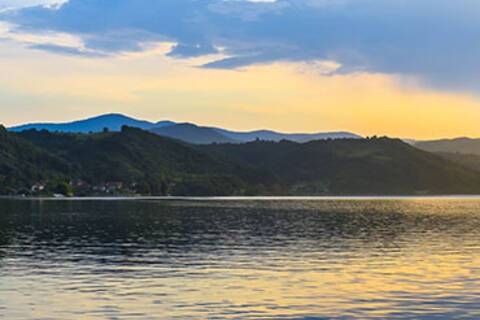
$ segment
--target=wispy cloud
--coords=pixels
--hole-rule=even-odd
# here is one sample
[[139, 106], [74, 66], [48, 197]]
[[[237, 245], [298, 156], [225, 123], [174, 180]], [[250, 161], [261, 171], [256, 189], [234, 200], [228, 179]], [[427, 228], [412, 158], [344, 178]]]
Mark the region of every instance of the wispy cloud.
[[35, 6], [41, 6], [45, 7], [54, 8], [59, 7], [69, 0], [0, 0], [0, 12], [5, 11], [17, 10], [20, 9]]

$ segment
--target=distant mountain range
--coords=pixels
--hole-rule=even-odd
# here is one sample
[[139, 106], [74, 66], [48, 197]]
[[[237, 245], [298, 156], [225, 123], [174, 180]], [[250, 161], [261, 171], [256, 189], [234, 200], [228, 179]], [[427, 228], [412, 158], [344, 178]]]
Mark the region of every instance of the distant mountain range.
[[359, 139], [363, 137], [349, 132], [336, 132], [314, 133], [291, 133], [293, 134], [275, 132], [275, 131], [266, 130], [262, 130], [246, 132], [239, 132], [231, 131], [223, 129], [215, 128], [211, 128], [218, 132], [231, 139], [235, 140], [239, 142], [248, 142], [253, 141], [258, 139], [268, 141], [277, 141], [286, 140], [298, 142], [306, 142], [316, 140], [339, 139]]
[[256, 140], [276, 141], [287, 140], [298, 142], [306, 142], [314, 140], [339, 139], [349, 138], [350, 139], [358, 139], [363, 137], [349, 132], [305, 133], [283, 133], [267, 130], [262, 130], [246, 132], [239, 132], [213, 127], [204, 127], [189, 123], [176, 123], [172, 121], [161, 121], [156, 123], [132, 118], [121, 114], [106, 114], [95, 117], [82, 120], [65, 123], [35, 123], [17, 126], [7, 129], [13, 132], [20, 132], [33, 129], [40, 130], [46, 130], [52, 132], [79, 133], [96, 133], [105, 130], [119, 132], [124, 125], [150, 131], [156, 134], [176, 139], [195, 144], [228, 143], [237, 143], [248, 142]]
[[101, 132], [106, 128], [111, 131], [120, 131], [122, 126], [126, 125], [132, 127], [147, 129], [154, 127], [159, 127], [173, 125], [176, 123], [169, 121], [162, 121], [155, 123], [147, 121], [134, 119], [121, 114], [111, 113], [77, 121], [62, 123], [34, 123], [16, 126], [7, 129], [10, 131], [15, 132], [19, 132], [32, 129], [41, 130], [46, 130], [52, 132], [86, 133], [90, 133]]
[[239, 141], [231, 138], [212, 128], [205, 127], [201, 127], [193, 124], [187, 123], [182, 123], [171, 126], [168, 126], [151, 128], [150, 131], [156, 134], [176, 139], [195, 144], [227, 143], [238, 143]]

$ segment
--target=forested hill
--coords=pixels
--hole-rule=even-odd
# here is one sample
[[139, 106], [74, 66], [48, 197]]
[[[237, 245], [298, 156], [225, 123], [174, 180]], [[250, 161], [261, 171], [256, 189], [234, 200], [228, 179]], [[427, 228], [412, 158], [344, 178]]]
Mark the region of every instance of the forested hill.
[[60, 180], [66, 180], [70, 175], [75, 175], [75, 171], [67, 161], [48, 152], [13, 134], [7, 132], [3, 126], [0, 126], [0, 194], [10, 194], [30, 186], [37, 181]]
[[467, 194], [480, 193], [480, 173], [449, 161], [439, 156], [417, 149], [398, 140], [385, 138], [375, 139], [343, 139], [300, 143], [284, 141], [278, 142], [259, 141], [241, 144], [215, 144], [203, 146], [192, 145], [135, 128], [123, 127], [121, 132], [109, 132], [90, 134], [56, 133], [45, 131], [29, 130], [19, 133], [12, 133], [0, 128], [0, 177], [2, 194], [49, 194], [57, 192], [80, 195], [127, 194], [162, 195], [283, 195], [384, 194]]
[[206, 194], [215, 194], [226, 195], [244, 192], [247, 183], [253, 183], [249, 177], [257, 177], [246, 168], [240, 168], [234, 163], [229, 163], [212, 157], [208, 154], [182, 142], [168, 138], [162, 137], [140, 129], [128, 127], [123, 127], [121, 132], [112, 132], [89, 134], [51, 133], [45, 130], [41, 131], [31, 130], [18, 133], [18, 136], [71, 163], [80, 168], [80, 175], [71, 179], [82, 179], [93, 185], [101, 185], [108, 182], [122, 182], [126, 186], [133, 186], [134, 191], [144, 194], [164, 195], [168, 193], [197, 195]]
[[419, 141], [415, 143], [415, 146], [423, 150], [430, 152], [458, 153], [463, 154], [473, 154], [480, 155], [480, 139], [462, 138], [458, 138], [454, 139], [449, 139], [426, 141]]
[[480, 175], [461, 165], [449, 161], [439, 156], [415, 148], [397, 139], [376, 138], [374, 139], [352, 139], [316, 141], [301, 144], [287, 141], [276, 143], [259, 141], [240, 145], [233, 144], [204, 146], [204, 149], [230, 160], [248, 164], [254, 164], [260, 169], [267, 170], [281, 181], [290, 191], [305, 194], [316, 194], [324, 192], [330, 194], [449, 194], [480, 193]]

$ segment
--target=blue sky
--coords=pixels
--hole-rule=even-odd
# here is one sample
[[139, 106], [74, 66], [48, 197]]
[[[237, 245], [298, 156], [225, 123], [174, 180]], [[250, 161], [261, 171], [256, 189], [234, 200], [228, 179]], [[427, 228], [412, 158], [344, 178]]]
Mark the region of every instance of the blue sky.
[[194, 61], [192, 68], [236, 71], [255, 67], [282, 63], [315, 66], [322, 65], [321, 76], [351, 76], [360, 74], [381, 75], [394, 78], [400, 91], [404, 86], [446, 94], [454, 94], [477, 97], [480, 92], [480, 41], [480, 4], [475, 0], [294, 0], [260, 1], [234, 0], [75, 0], [64, 1], [45, 0], [0, 0], [0, 19], [6, 26], [5, 39], [22, 45], [24, 49], [80, 59], [112, 60], [119, 56], [147, 52], [159, 44], [169, 43], [171, 47], [162, 54], [173, 61]]

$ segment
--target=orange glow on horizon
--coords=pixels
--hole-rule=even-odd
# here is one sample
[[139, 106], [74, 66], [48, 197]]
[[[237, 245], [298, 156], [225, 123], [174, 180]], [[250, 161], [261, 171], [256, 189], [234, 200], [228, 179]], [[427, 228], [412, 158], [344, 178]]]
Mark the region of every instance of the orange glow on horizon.
[[154, 121], [162, 120], [185, 121], [237, 130], [270, 129], [289, 132], [349, 131], [363, 135], [386, 135], [395, 137], [425, 139], [465, 136], [480, 137], [480, 99], [467, 95], [440, 92], [418, 86], [403, 87], [396, 77], [382, 74], [324, 75], [315, 65], [286, 63], [254, 66], [239, 70], [212, 70], [195, 67], [200, 61], [186, 62], [165, 57], [160, 49], [153, 50], [151, 54], [134, 55], [103, 59], [93, 59], [60, 56], [38, 51], [32, 56], [19, 49], [14, 50], [18, 55], [6, 54], [0, 57], [0, 66], [4, 71], [0, 77], [1, 91], [9, 93], [2, 103], [6, 110], [2, 120], [6, 125], [42, 121], [68, 121], [109, 112], [117, 112]]

